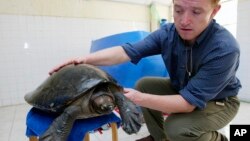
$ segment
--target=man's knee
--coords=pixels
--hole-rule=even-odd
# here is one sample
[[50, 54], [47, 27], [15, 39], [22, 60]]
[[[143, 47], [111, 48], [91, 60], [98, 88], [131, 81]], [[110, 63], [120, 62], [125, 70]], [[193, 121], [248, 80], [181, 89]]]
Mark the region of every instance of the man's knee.
[[146, 87], [147, 89], [147, 86], [152, 84], [150, 81], [150, 79], [146, 77], [144, 77], [140, 79], [136, 82], [135, 87], [135, 89], [141, 91], [145, 90]]
[[165, 129], [168, 140], [173, 141], [171, 140], [176, 141], [190, 141], [197, 140], [198, 137], [199, 139], [199, 131], [196, 131], [186, 127], [184, 127], [177, 123], [178, 124], [169, 123], [165, 125]]

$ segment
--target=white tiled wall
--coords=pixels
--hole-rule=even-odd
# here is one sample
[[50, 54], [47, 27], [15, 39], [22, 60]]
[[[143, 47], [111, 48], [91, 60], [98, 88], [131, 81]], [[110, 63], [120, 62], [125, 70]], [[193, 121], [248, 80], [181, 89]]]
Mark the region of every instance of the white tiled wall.
[[221, 4], [221, 8], [218, 12], [215, 17], [216, 21], [222, 25], [226, 28], [236, 37], [237, 19], [237, 6], [238, 0], [224, 0]]
[[250, 21], [249, 15], [250, 11], [250, 0], [239, 0], [238, 7], [238, 15], [237, 34], [237, 38], [240, 44], [241, 48], [241, 60], [239, 70], [239, 77], [242, 83], [242, 87], [240, 95], [240, 97], [242, 100], [250, 102], [250, 62], [249, 64], [250, 58], [250, 47], [249, 49], [250, 41], [250, 27], [249, 29]]
[[74, 18], [54, 17], [38, 16], [4, 15], [0, 15], [0, 106], [24, 103], [23, 95], [28, 92], [36, 88], [48, 75], [48, 71], [60, 63], [71, 57], [73, 57], [87, 54], [89, 52], [91, 40], [118, 33], [136, 30], [142, 30], [149, 31], [149, 24], [142, 22], [121, 21], [111, 20], [92, 19]]
[[242, 88], [238, 96], [239, 96], [240, 100], [250, 102], [250, 94], [249, 96], [250, 88], [250, 74], [249, 76], [250, 69], [249, 60], [250, 60], [249, 56], [250, 52], [249, 46], [250, 42], [249, 38], [250, 36], [250, 27], [249, 29], [250, 21], [249, 17], [250, 9], [250, 0], [225, 0], [222, 4], [222, 6], [217, 16], [216, 17], [217, 21], [224, 26], [235, 36], [238, 41], [240, 45], [241, 53], [239, 70], [237, 73], [237, 75], [240, 80], [242, 84]]

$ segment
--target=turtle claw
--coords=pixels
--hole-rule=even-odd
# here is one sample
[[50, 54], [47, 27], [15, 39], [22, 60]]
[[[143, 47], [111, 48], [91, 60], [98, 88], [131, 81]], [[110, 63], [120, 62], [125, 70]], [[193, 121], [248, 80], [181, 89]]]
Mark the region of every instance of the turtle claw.
[[122, 127], [124, 131], [128, 134], [131, 134], [139, 132], [140, 129], [142, 125], [142, 113], [138, 111], [138, 110], [135, 104], [129, 101], [128, 100], [126, 107], [125, 105], [126, 109], [122, 112], [120, 113], [122, 118]]
[[142, 112], [139, 111], [137, 106], [134, 103], [124, 96], [124, 94], [118, 91], [119, 92], [114, 93], [115, 99], [116, 99], [116, 103], [119, 109], [119, 111], [122, 121], [122, 128], [126, 133], [130, 135], [131, 134], [139, 132], [139, 131], [141, 127], [143, 122], [142, 117], [143, 117]]
[[141, 127], [141, 125], [136, 123], [132, 123], [128, 124], [123, 124], [122, 127], [125, 132], [130, 135], [131, 134], [133, 134], [139, 132], [139, 131]]
[[122, 127], [124, 131], [128, 134], [131, 134], [139, 132], [139, 131], [141, 127], [142, 121], [141, 122], [140, 118], [141, 120], [140, 115], [139, 113], [127, 113], [127, 115], [125, 119], [123, 119]]

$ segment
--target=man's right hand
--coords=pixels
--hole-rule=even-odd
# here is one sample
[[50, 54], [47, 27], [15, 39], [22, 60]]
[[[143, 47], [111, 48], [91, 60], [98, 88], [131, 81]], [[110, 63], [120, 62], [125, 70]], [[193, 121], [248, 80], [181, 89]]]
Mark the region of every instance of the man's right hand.
[[53, 73], [58, 71], [65, 66], [72, 64], [78, 65], [76, 64], [82, 64], [86, 63], [85, 59], [86, 61], [85, 57], [79, 57], [77, 58], [70, 59], [61, 64], [60, 64], [52, 69], [53, 70], [49, 71], [49, 74], [52, 75]]
[[53, 68], [49, 73], [50, 75], [59, 70], [65, 66], [71, 64], [76, 64], [74, 65], [81, 64], [89, 64], [97, 66], [105, 66], [117, 64], [127, 61], [131, 60], [130, 59], [129, 57], [121, 46], [116, 46], [118, 47], [113, 47], [101, 50], [98, 51], [87, 55], [83, 57], [81, 57], [70, 59], [59, 65]]

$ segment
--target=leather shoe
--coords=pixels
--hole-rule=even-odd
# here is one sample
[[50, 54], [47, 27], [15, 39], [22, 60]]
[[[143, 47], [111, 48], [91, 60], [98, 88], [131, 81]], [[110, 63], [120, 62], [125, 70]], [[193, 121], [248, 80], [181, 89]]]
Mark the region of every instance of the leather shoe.
[[150, 135], [149, 136], [136, 140], [137, 141], [154, 141], [153, 137]]

